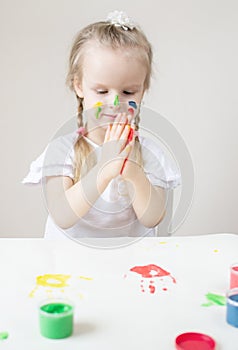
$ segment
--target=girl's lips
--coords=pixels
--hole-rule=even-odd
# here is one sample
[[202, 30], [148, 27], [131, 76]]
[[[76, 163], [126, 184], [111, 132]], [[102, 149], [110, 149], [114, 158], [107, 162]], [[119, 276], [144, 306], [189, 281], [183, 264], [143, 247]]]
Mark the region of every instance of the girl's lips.
[[104, 116], [111, 119], [115, 119], [117, 116], [117, 114], [111, 114], [103, 113], [103, 117]]

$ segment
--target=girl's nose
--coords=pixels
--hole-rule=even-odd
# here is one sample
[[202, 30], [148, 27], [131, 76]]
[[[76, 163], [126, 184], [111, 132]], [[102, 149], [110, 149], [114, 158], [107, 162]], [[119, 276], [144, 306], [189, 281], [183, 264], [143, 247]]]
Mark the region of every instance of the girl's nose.
[[110, 109], [112, 109], [116, 112], [119, 111], [120, 105], [119, 95], [117, 94], [110, 96]]
[[119, 100], [119, 96], [117, 95], [116, 94], [113, 102], [114, 107], [115, 106], [119, 106], [120, 102]]

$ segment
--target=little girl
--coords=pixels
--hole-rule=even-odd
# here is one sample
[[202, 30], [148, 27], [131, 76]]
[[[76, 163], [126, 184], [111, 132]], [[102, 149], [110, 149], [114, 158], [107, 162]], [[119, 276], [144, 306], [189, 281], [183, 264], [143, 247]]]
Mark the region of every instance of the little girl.
[[151, 46], [144, 34], [124, 13], [115, 11], [104, 21], [91, 24], [79, 32], [74, 41], [70, 56], [67, 83], [74, 92], [78, 102], [78, 131], [57, 138], [50, 143], [42, 155], [33, 162], [29, 173], [22, 183], [34, 184], [43, 182], [49, 211], [45, 235], [47, 237], [65, 237], [64, 233], [72, 238], [91, 237], [110, 237], [155, 235], [154, 227], [159, 224], [165, 215], [166, 199], [166, 190], [177, 186], [180, 181], [179, 173], [175, 166], [164, 154], [157, 144], [148, 139], [139, 136], [140, 107], [144, 92], [149, 89], [152, 67], [152, 51]]

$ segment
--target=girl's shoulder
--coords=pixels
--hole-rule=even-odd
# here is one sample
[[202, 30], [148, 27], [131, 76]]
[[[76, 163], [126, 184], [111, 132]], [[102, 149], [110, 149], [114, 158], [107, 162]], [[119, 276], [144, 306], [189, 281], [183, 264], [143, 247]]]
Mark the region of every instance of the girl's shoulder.
[[138, 137], [141, 145], [141, 150], [144, 168], [145, 172], [150, 180], [152, 184], [160, 186], [164, 188], [173, 188], [177, 186], [181, 183], [181, 177], [180, 170], [175, 158], [171, 153], [167, 147], [158, 139], [154, 139], [147, 137]]
[[142, 152], [144, 152], [145, 154], [146, 151], [154, 154], [158, 156], [161, 155], [165, 155], [166, 151], [166, 148], [164, 144], [158, 139], [151, 138], [146, 136], [139, 136], [140, 146], [141, 144]]
[[49, 176], [68, 176], [73, 178], [73, 166], [74, 148], [74, 144], [78, 135], [74, 132], [65, 135], [57, 136], [47, 145], [42, 153], [31, 163], [29, 172], [28, 172], [27, 176], [23, 179], [22, 183], [27, 184], [39, 184], [44, 177]]

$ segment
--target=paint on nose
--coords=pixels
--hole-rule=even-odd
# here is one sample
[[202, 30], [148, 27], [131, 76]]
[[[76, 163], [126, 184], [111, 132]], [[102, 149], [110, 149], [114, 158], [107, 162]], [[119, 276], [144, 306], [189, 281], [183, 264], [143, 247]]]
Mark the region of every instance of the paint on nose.
[[119, 104], [119, 97], [120, 96], [116, 95], [114, 100], [114, 104], [113, 102], [114, 106], [118, 106]]

